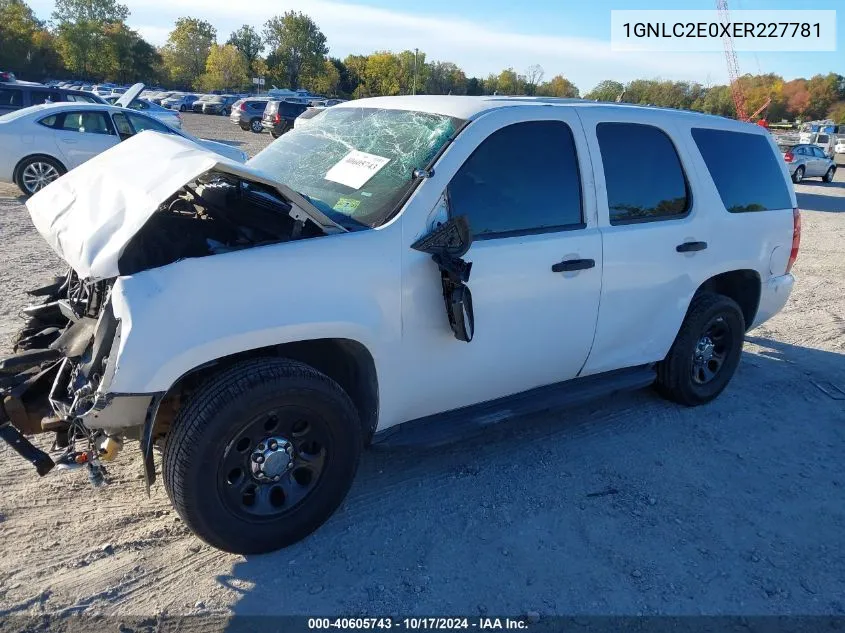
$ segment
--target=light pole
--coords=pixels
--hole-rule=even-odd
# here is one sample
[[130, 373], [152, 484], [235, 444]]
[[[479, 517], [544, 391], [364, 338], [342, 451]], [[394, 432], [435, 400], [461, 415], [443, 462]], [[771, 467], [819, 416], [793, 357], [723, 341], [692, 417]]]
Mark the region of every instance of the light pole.
[[417, 64], [418, 48], [415, 48], [414, 65], [413, 89], [413, 90], [412, 94], [415, 95], [416, 93], [417, 69]]

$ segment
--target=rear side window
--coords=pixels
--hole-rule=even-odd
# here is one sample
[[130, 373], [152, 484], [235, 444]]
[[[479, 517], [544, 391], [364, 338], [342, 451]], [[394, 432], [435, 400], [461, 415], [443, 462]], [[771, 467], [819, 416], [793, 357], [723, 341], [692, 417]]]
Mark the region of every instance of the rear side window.
[[65, 94], [65, 99], [70, 102], [93, 103], [99, 103], [98, 100], [91, 96], [79, 94]]
[[686, 215], [690, 207], [690, 197], [686, 178], [676, 150], [667, 134], [651, 124], [615, 123], [599, 123], [596, 129], [602, 160], [606, 184], [610, 221], [612, 225], [677, 218]]
[[22, 92], [18, 89], [14, 89], [0, 88], [0, 106], [20, 107], [22, 104]]
[[34, 90], [30, 94], [30, 105], [37, 105], [47, 103], [53, 103], [61, 101], [61, 99], [58, 93]]
[[786, 209], [792, 207], [789, 191], [781, 169], [780, 156], [775, 155], [765, 135], [700, 128], [692, 128], [691, 134], [704, 160], [726, 209], [733, 213], [762, 211], [774, 209]]
[[574, 139], [569, 126], [560, 121], [534, 121], [510, 125], [495, 132], [482, 142], [454, 176], [448, 188], [450, 211], [453, 216], [467, 215], [474, 238], [480, 239], [582, 227], [581, 186]]

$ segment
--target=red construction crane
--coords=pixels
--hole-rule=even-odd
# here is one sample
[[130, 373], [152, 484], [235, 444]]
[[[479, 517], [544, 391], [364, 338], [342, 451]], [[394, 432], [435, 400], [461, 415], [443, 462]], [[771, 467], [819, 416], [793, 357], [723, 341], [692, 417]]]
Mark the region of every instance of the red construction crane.
[[[722, 36], [729, 76], [731, 90], [737, 117], [739, 121], [749, 122], [767, 109], [771, 102], [771, 97], [767, 98], [764, 104], [748, 117], [746, 110], [746, 99], [739, 81], [740, 74], [738, 60], [733, 45], [732, 39], [726, 31]], [[730, 24], [730, 18], [727, 0], [715, 0], [720, 19], [723, 24]], [[761, 124], [765, 126], [765, 120], [761, 120]]]

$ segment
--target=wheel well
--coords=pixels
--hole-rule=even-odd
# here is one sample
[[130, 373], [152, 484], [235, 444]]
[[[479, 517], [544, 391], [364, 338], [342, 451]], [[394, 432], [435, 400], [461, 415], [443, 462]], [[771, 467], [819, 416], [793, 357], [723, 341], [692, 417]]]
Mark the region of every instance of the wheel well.
[[739, 305], [743, 313], [746, 329], [750, 328], [758, 310], [761, 291], [761, 282], [759, 274], [753, 270], [736, 270], [717, 275], [704, 282], [695, 293], [714, 292], [731, 298]]
[[27, 161], [34, 158], [41, 158], [48, 159], [56, 163], [66, 172], [67, 170], [64, 164], [60, 160], [53, 156], [45, 154], [36, 153], [24, 157], [16, 164], [13, 170], [13, 179], [16, 184], [19, 175], [19, 171], [22, 165]]
[[316, 339], [254, 349], [218, 359], [190, 371], [178, 379], [163, 398], [153, 426], [153, 438], [160, 438], [165, 435], [183, 400], [212, 375], [220, 372], [235, 363], [252, 358], [274, 356], [287, 358], [308, 364], [336, 381], [347, 393], [358, 410], [365, 439], [368, 443], [374, 433], [378, 422], [378, 380], [374, 361], [368, 349], [359, 342], [348, 339]]

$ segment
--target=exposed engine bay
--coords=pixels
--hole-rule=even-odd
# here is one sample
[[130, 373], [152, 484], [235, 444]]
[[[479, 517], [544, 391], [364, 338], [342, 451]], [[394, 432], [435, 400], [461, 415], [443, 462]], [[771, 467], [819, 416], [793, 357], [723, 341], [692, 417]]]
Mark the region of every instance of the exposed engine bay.
[[[23, 310], [24, 325], [13, 343], [13, 355], [0, 360], [0, 437], [36, 466], [41, 475], [57, 464], [61, 467], [87, 466], [92, 483], [102, 483], [106, 472], [100, 461], [112, 459], [122, 445], [123, 437], [113, 437], [89, 422], [89, 415], [108, 406], [107, 388], [116, 368], [110, 352], [120, 336], [120, 323], [112, 310], [110, 295], [115, 279], [84, 280], [72, 269], [46, 286], [29, 291], [35, 302]], [[332, 222], [317, 210], [301, 211], [309, 202], [291, 191], [296, 203], [284, 198], [277, 188], [230, 174], [211, 170], [185, 185], [160, 205], [143, 226], [128, 242], [118, 260], [119, 275], [132, 275], [190, 258], [211, 256], [259, 246], [325, 235]], [[65, 451], [56, 462], [25, 439], [23, 435], [50, 431], [55, 433], [54, 449]], [[315, 218], [327, 220], [322, 226]]]

